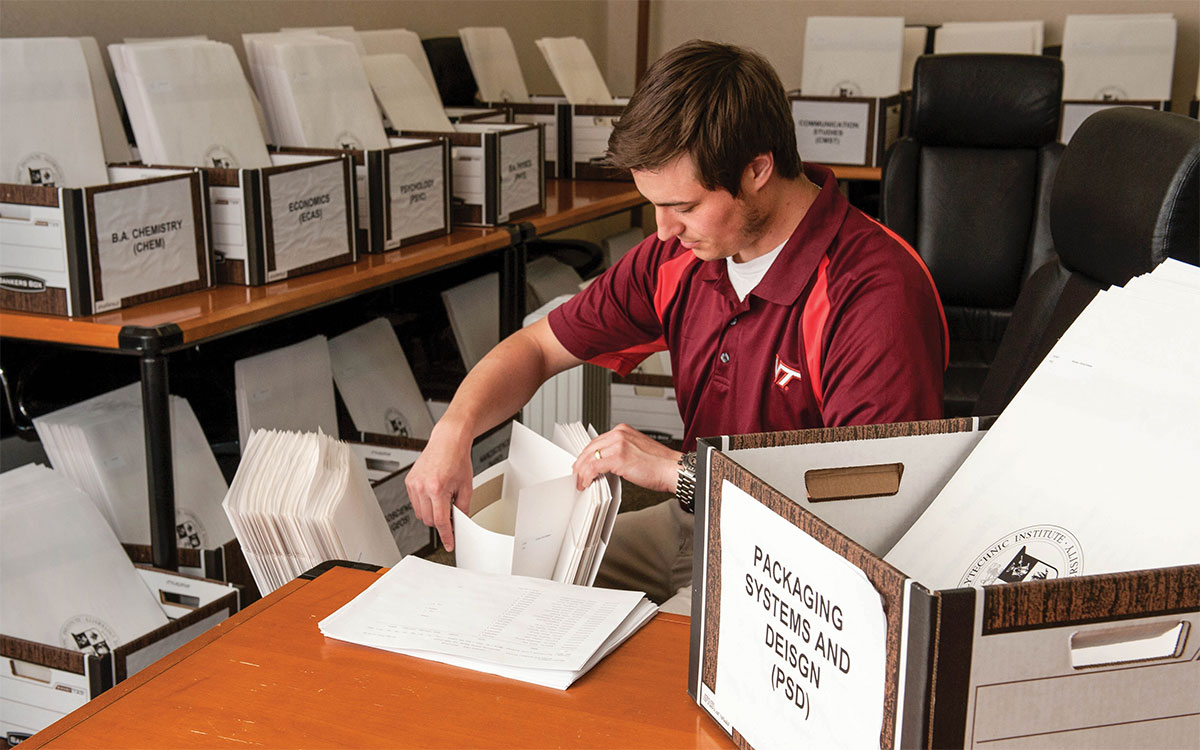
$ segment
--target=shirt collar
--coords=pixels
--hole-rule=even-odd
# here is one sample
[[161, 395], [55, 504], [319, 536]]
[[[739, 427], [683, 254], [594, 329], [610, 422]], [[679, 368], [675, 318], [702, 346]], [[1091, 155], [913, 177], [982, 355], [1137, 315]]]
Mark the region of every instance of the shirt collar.
[[[820, 192], [785, 244], [782, 251], [764, 277], [750, 294], [779, 305], [793, 305], [808, 285], [820, 262], [840, 230], [849, 207], [848, 201], [841, 193], [832, 171], [827, 167], [806, 163], [804, 167], [805, 176], [820, 188]], [[728, 279], [724, 261], [701, 263], [698, 273], [699, 280], [713, 283], [737, 305], [737, 297]]]

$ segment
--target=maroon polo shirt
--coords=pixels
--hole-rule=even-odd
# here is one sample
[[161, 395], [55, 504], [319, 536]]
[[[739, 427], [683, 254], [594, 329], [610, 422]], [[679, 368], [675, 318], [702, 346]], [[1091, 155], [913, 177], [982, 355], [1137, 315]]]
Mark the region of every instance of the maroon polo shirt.
[[822, 189], [759, 285], [740, 302], [728, 278], [725, 260], [703, 262], [674, 239], [664, 242], [652, 234], [573, 299], [551, 312], [548, 320], [557, 339], [575, 356], [625, 375], [652, 351], [670, 351], [678, 404], [685, 427], [685, 449], [692, 450], [697, 437], [936, 418], [942, 417], [943, 374], [947, 359], [947, 332], [944, 314], [931, 277], [916, 253], [899, 237], [851, 205], [840, 192], [830, 169], [806, 164], [805, 175]]

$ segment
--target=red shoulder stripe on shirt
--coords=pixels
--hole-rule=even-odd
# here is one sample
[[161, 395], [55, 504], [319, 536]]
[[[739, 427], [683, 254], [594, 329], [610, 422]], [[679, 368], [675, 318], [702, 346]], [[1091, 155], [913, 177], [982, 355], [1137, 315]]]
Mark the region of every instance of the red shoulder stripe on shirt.
[[819, 264], [814, 286], [806, 301], [801, 314], [801, 328], [810, 383], [819, 410], [823, 409], [823, 390], [821, 377], [823, 333], [830, 309], [830, 302], [828, 296], [828, 274], [829, 256], [824, 256]]
[[944, 310], [936, 286], [928, 269], [919, 255], [912, 246], [896, 233], [888, 227], [872, 217], [866, 217], [875, 223], [904, 248], [916, 261], [922, 269], [934, 292], [934, 297], [937, 303], [942, 324], [944, 357], [944, 367], [948, 366], [949, 358], [949, 337], [948, 326]]
[[[661, 324], [667, 306], [674, 297], [684, 274], [693, 262], [699, 262], [699, 258], [690, 252], [683, 252], [659, 266], [653, 303], [656, 314]], [[628, 374], [641, 362], [652, 353], [666, 350], [665, 338], [661, 336], [654, 341], [634, 346], [618, 352], [603, 354], [588, 360], [593, 364], [608, 368], [623, 376]]]

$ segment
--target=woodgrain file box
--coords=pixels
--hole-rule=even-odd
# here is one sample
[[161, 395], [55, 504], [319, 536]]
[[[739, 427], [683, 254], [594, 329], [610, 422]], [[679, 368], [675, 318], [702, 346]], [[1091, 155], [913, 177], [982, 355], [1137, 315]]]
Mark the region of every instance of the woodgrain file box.
[[494, 105], [509, 108], [514, 122], [541, 124], [545, 129], [546, 175], [557, 178], [595, 180], [632, 180], [631, 172], [610, 167], [606, 161], [608, 141], [615, 121], [623, 112], [628, 100], [619, 98], [613, 105], [572, 105], [562, 96], [532, 96], [530, 104], [508, 102]]
[[[388, 149], [354, 150], [347, 152], [354, 161], [357, 191], [358, 246], [361, 252], [382, 253], [450, 233], [450, 147], [446, 138], [406, 138], [390, 137]], [[341, 150], [289, 148], [288, 153], [340, 155]]]
[[[1196, 696], [1200, 693], [1200, 565], [931, 591], [881, 558], [936, 495], [983, 434], [972, 419], [712, 438], [700, 442], [689, 694], [745, 747], [770, 746], [778, 731], [794, 730], [789, 743], [819, 746], [834, 732], [884, 747], [1184, 746], [1195, 742], [1200, 725]], [[811, 499], [806, 477], [814, 470], [870, 466], [872, 497], [843, 500]], [[878, 481], [881, 467], [891, 466], [896, 492]], [[770, 722], [740, 722], [760, 708], [773, 716]], [[879, 627], [864, 638], [873, 608]]]
[[123, 168], [109, 168], [110, 184], [79, 188], [32, 185], [0, 184], [0, 307], [22, 311], [70, 316], [89, 315], [212, 286], [215, 281], [208, 231], [208, 207], [204, 199], [204, 176], [194, 169], [142, 178]]
[[[271, 153], [272, 167], [239, 169], [216, 166], [203, 169], [208, 177], [212, 224], [212, 244], [216, 262], [216, 273], [219, 283], [255, 286], [355, 262], [358, 254], [355, 174], [353, 158], [347, 151], [334, 156], [290, 153]], [[159, 167], [142, 167], [148, 175]]]
[[160, 606], [172, 621], [138, 639], [100, 654], [33, 642], [0, 635], [0, 732], [7, 734], [33, 734], [239, 611], [239, 590], [235, 586], [139, 565], [138, 570], [149, 588], [157, 594]]
[[507, 105], [486, 105], [482, 107], [447, 107], [443, 110], [452, 123], [497, 124], [509, 123], [511, 120]]
[[545, 204], [544, 138], [542, 128], [536, 125], [458, 123], [455, 133], [401, 132], [401, 136], [412, 137], [446, 136], [451, 144], [451, 179], [453, 198], [451, 213], [453, 223], [474, 226], [494, 226], [517, 220], [544, 210]]
[[798, 150], [803, 160], [833, 165], [881, 166], [884, 155], [892, 143], [900, 137], [904, 97], [901, 93], [887, 97], [832, 97], [804, 96], [793, 92], [789, 99], [796, 130]]
[[[246, 562], [237, 538], [210, 549], [179, 545], [178, 550], [179, 569], [181, 573], [214, 581], [229, 583], [239, 587], [242, 608], [260, 598], [251, 572]], [[128, 544], [123, 542], [122, 546], [133, 563], [148, 566], [153, 564], [153, 553], [151, 545]]]
[[1163, 111], [1170, 111], [1170, 102], [1151, 100], [1063, 100], [1061, 108], [1059, 142], [1065, 144], [1069, 142], [1075, 131], [1091, 115], [1103, 109], [1114, 107], [1133, 107]]
[[510, 114], [510, 121], [516, 123], [541, 125], [544, 133], [545, 165], [545, 175], [549, 178], [570, 177], [563, 150], [570, 142], [560, 139], [560, 107], [567, 102], [563, 96], [530, 96], [530, 102], [511, 102], [495, 103], [488, 106], [506, 109]]

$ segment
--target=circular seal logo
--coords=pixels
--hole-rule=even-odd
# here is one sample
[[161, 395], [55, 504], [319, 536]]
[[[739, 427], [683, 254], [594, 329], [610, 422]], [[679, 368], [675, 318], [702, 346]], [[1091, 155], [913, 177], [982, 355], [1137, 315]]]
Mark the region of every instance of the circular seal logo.
[[1117, 86], [1106, 86], [1098, 91], [1094, 98], [1105, 101], [1114, 101], [1125, 100], [1129, 98], [1127, 92], [1123, 89]]
[[207, 540], [207, 535], [203, 526], [198, 519], [196, 515], [189, 510], [176, 508], [176, 525], [177, 547], [195, 549], [202, 548]]
[[389, 434], [407, 437], [411, 434], [409, 427], [402, 413], [397, 409], [393, 407], [389, 407], [385, 413], [385, 419]]
[[230, 151], [220, 144], [214, 144], [205, 152], [204, 159], [204, 166], [220, 168], [235, 168], [238, 166], [237, 161], [233, 156]]
[[843, 80], [836, 83], [832, 88], [831, 95], [841, 97], [862, 97], [862, 92], [861, 86], [856, 82], [851, 80]]
[[335, 141], [340, 149], [353, 150], [362, 150], [361, 141], [352, 133], [348, 131], [343, 131], [336, 136]]
[[62, 645], [99, 656], [106, 654], [119, 645], [115, 629], [105, 621], [93, 615], [81, 614], [69, 618], [60, 629], [60, 641]]
[[989, 546], [972, 563], [960, 580], [959, 586], [982, 586], [1000, 583], [1078, 576], [1082, 571], [1083, 556], [1080, 544], [1071, 532], [1061, 527], [1052, 525], [1037, 525], [1024, 528], [1006, 535]]
[[22, 159], [18, 162], [14, 182], [21, 184], [48, 186], [56, 186], [62, 183], [64, 175], [61, 166], [48, 154], [41, 152], [33, 152]]

